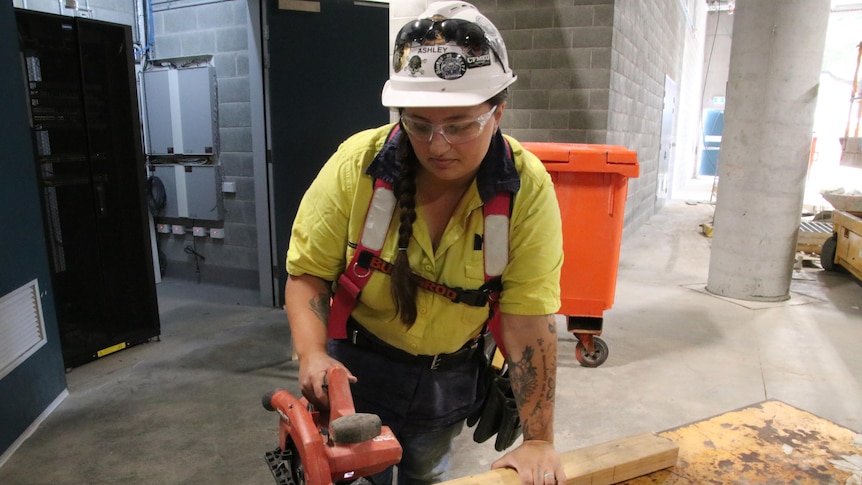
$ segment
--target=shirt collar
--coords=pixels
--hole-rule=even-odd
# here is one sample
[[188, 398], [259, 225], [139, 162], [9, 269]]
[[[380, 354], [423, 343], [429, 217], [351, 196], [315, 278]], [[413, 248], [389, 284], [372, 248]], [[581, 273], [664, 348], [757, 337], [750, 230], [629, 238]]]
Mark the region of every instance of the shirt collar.
[[[477, 187], [481, 198], [484, 204], [492, 199], [498, 191], [507, 191], [515, 194], [520, 188], [520, 179], [513, 160], [509, 147], [499, 128], [493, 137], [488, 151], [479, 168], [476, 179]], [[396, 155], [399, 138], [405, 134], [396, 125], [382, 148], [371, 163], [365, 173], [375, 178], [381, 179], [394, 185], [396, 176], [400, 172], [401, 164]]]

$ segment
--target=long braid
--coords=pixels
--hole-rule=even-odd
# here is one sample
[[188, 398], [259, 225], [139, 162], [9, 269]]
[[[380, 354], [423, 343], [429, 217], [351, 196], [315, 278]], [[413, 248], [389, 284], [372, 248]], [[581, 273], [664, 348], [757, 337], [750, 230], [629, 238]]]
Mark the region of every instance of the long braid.
[[[401, 170], [396, 179], [393, 187], [395, 196], [398, 200], [400, 223], [398, 234], [398, 250], [393, 265], [391, 276], [391, 293], [396, 309], [403, 324], [409, 329], [415, 322], [417, 317], [417, 310], [416, 299], [418, 291], [418, 283], [413, 274], [407, 255], [407, 249], [413, 234], [413, 224], [416, 219], [416, 183], [415, 178], [419, 162], [407, 135], [402, 126], [402, 134], [398, 141], [396, 156], [401, 163]], [[493, 106], [504, 104], [508, 96], [508, 89], [504, 89], [486, 102]], [[404, 110], [400, 109], [399, 114]]]
[[401, 170], [394, 184], [394, 193], [398, 200], [400, 224], [398, 234], [398, 249], [391, 273], [391, 292], [397, 312], [400, 316], [402, 322], [408, 329], [415, 323], [417, 316], [416, 298], [418, 287], [408, 260], [407, 249], [413, 234], [413, 224], [416, 219], [415, 201], [416, 189], [415, 177], [418, 161], [405, 133], [400, 137], [397, 149], [397, 155], [401, 162]]

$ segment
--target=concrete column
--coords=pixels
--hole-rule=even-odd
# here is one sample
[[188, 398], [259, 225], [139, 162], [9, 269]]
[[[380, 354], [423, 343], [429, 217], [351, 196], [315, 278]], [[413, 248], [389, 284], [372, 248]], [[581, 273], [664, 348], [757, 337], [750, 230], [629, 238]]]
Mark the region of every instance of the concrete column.
[[718, 169], [719, 180], [707, 290], [718, 295], [752, 301], [779, 301], [788, 299], [803, 197], [825, 39], [830, 9], [830, 0], [743, 0], [736, 3], [728, 85], [726, 97], [725, 124]]

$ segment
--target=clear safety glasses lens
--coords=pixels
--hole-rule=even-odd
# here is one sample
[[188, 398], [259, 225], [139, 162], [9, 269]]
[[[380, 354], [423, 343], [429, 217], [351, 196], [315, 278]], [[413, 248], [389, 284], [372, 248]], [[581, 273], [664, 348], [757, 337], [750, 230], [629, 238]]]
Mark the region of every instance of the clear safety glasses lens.
[[472, 120], [462, 121], [440, 124], [434, 124], [419, 120], [406, 116], [401, 116], [401, 123], [405, 130], [410, 136], [418, 141], [427, 142], [431, 141], [435, 133], [439, 133], [449, 144], [459, 144], [474, 140], [479, 137], [487, 123], [495, 111], [497, 106], [493, 106], [490, 111]]

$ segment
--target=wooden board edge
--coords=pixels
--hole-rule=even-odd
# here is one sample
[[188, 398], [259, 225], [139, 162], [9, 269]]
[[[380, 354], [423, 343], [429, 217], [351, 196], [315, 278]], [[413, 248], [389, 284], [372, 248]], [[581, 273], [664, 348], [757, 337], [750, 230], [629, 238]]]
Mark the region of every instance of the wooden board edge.
[[[567, 476], [566, 485], [610, 485], [658, 471], [675, 465], [678, 459], [679, 447], [670, 440], [651, 433], [643, 433], [598, 444], [563, 453], [560, 457]], [[449, 485], [521, 485], [516, 471], [510, 469], [500, 469], [443, 482]]]

